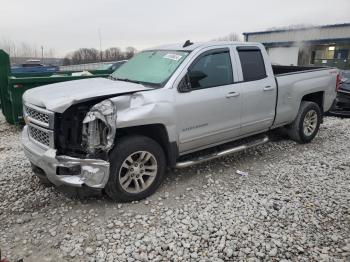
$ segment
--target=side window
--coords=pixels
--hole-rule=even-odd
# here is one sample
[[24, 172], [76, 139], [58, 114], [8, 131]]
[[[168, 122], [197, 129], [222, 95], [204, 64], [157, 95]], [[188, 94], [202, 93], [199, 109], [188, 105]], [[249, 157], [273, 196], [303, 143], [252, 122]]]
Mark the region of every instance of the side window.
[[211, 51], [200, 56], [190, 67], [188, 71], [189, 78], [192, 89], [198, 89], [219, 86], [227, 85], [233, 83], [233, 77], [232, 66], [229, 51], [225, 49], [226, 50], [220, 51]]
[[239, 50], [241, 49], [237, 48], [242, 68], [244, 81], [252, 81], [262, 79], [266, 77], [266, 73], [264, 61], [260, 50], [258, 49], [245, 49]]

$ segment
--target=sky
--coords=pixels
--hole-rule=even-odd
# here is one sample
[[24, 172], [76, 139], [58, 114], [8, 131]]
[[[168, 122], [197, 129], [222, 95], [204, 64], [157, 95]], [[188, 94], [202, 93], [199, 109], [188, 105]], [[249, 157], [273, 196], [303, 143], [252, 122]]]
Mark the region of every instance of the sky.
[[1, 11], [0, 20], [0, 40], [9, 39], [17, 43], [25, 42], [29, 44], [54, 49], [56, 56], [62, 57], [69, 52], [84, 47], [100, 49], [99, 30], [101, 35], [102, 50], [114, 46], [122, 48], [133, 46], [140, 50], [159, 45], [172, 43], [183, 42], [188, 39], [195, 42], [200, 41], [207, 41], [235, 32], [241, 35], [244, 32], [259, 31], [274, 27], [285, 26], [293, 24], [309, 24], [318, 25], [342, 23], [350, 22], [350, 0], [215, 0], [82, 0], [0, 0]]

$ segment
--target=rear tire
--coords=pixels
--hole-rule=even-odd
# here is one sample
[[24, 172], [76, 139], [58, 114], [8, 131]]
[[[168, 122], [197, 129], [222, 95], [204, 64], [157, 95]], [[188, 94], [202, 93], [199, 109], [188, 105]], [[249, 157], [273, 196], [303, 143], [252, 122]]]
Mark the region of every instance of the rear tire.
[[317, 134], [322, 120], [322, 115], [320, 107], [316, 103], [307, 101], [302, 101], [299, 110], [298, 114], [296, 118], [292, 124], [287, 127], [287, 131], [290, 138], [298, 143], [302, 144], [311, 142]]
[[126, 202], [144, 199], [154, 193], [161, 183], [165, 172], [166, 162], [164, 151], [158, 143], [147, 137], [134, 135], [136, 136], [128, 136], [120, 139], [110, 154], [110, 174], [108, 182], [105, 188], [107, 195], [114, 200]]

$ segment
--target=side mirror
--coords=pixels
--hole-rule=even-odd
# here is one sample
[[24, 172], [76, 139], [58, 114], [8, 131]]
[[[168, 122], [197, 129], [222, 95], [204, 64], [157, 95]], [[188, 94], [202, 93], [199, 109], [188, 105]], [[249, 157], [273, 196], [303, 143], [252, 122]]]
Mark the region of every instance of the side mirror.
[[207, 76], [204, 72], [200, 71], [195, 71], [189, 70], [185, 76], [181, 81], [179, 85], [179, 91], [182, 92], [190, 92], [192, 89], [200, 87], [200, 85], [199, 81], [207, 77]]
[[188, 73], [186, 73], [186, 74], [180, 82], [178, 88], [178, 89], [181, 93], [190, 92], [191, 90], [191, 85], [190, 78]]

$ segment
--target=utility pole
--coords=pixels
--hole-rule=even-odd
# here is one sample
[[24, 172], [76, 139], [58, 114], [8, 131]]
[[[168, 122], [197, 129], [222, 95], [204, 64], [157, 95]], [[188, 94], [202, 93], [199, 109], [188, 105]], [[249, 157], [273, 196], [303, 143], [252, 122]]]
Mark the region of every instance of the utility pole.
[[102, 47], [101, 32], [99, 28], [98, 30], [99, 41], [100, 47], [100, 60], [102, 63]]
[[15, 59], [13, 60], [15, 64], [16, 62], [17, 58], [16, 60], [17, 56], [16, 51], [16, 47], [17, 46], [13, 45], [13, 56]]
[[42, 60], [42, 64], [44, 64], [44, 50], [43, 52], [44, 48], [45, 47], [41, 46], [41, 52]]

